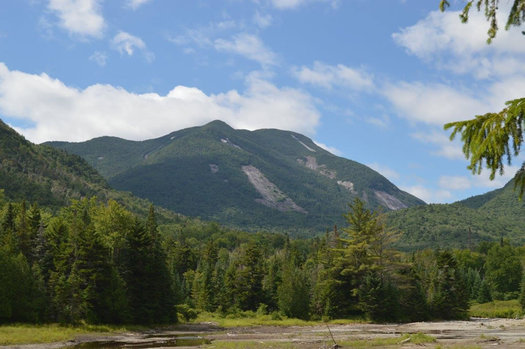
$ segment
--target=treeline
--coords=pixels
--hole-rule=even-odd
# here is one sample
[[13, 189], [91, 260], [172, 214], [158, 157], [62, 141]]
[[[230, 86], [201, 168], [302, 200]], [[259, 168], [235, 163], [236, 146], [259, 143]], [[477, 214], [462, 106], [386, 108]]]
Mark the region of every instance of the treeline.
[[504, 242], [481, 244], [477, 251], [463, 250], [448, 251], [426, 250], [410, 254], [404, 254], [391, 248], [396, 236], [388, 230], [381, 218], [365, 208], [361, 201], [354, 201], [346, 218], [348, 226], [313, 239], [293, 240], [282, 234], [257, 233], [253, 234], [228, 230], [216, 224], [190, 221], [158, 227], [153, 207], [145, 219], [139, 218], [112, 200], [105, 206], [93, 199], [76, 201], [55, 215], [23, 202], [5, 202], [0, 198], [0, 322], [125, 323], [151, 324], [177, 322], [177, 317], [192, 318], [199, 311], [215, 312], [225, 315], [249, 311], [305, 319], [366, 317], [374, 321], [405, 321], [466, 318], [470, 300], [510, 299], [519, 297], [522, 274], [521, 257], [523, 251]]

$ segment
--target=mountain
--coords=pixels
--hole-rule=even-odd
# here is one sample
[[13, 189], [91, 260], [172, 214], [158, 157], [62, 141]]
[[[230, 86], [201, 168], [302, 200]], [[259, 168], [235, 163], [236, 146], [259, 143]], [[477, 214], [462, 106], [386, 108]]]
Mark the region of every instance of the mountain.
[[387, 211], [425, 204], [421, 200], [399, 189], [380, 174], [362, 164], [336, 156], [318, 146], [310, 139], [297, 133], [272, 129], [251, 131], [234, 129], [222, 121], [214, 121], [206, 125], [180, 130], [159, 138], [143, 141], [131, 141], [113, 137], [102, 137], [79, 143], [50, 142], [49, 145], [81, 156], [101, 173], [112, 187], [130, 192], [176, 212], [247, 229], [284, 229], [304, 233], [319, 232], [344, 221], [342, 215], [348, 209], [347, 204], [357, 196], [366, 201], [370, 207]]
[[[2, 196], [6, 199], [16, 201], [24, 200], [55, 211], [68, 204], [71, 200], [95, 196], [103, 202], [112, 199], [117, 201], [136, 213], [143, 215], [147, 214], [150, 204], [147, 200], [134, 197], [128, 193], [119, 192], [110, 188], [106, 180], [91, 166], [81, 157], [47, 145], [36, 145], [28, 141], [0, 119], [0, 201]], [[161, 208], [158, 210], [160, 222], [173, 222], [180, 220], [180, 216]]]
[[403, 232], [397, 246], [409, 251], [428, 247], [455, 248], [461, 248], [473, 247], [481, 241], [492, 241], [504, 238], [514, 243], [521, 244], [525, 243], [525, 202], [519, 200], [518, 193], [514, 191], [514, 182], [510, 181], [502, 188], [480, 195], [476, 196], [451, 204], [435, 204], [410, 208], [387, 213], [387, 220], [391, 228]]
[[43, 206], [59, 207], [65, 204], [69, 199], [95, 195], [109, 188], [104, 178], [94, 169], [80, 157], [43, 145], [35, 145], [29, 142], [0, 120], [0, 188], [4, 190], [4, 194], [8, 200], [26, 200], [38, 203]]

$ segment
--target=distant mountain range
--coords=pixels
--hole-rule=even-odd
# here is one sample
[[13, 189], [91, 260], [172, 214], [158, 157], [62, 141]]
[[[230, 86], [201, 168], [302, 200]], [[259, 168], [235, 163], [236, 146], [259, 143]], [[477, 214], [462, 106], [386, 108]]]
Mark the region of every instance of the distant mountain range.
[[372, 209], [380, 208], [384, 211], [396, 210], [424, 204], [421, 200], [399, 189], [379, 173], [359, 163], [336, 156], [318, 146], [308, 137], [294, 132], [269, 129], [251, 131], [234, 129], [222, 121], [215, 121], [203, 126], [180, 130], [159, 138], [143, 141], [131, 141], [113, 137], [102, 137], [79, 143], [49, 142], [51, 146], [81, 156], [103, 176], [112, 188], [131, 192], [156, 204], [179, 213], [246, 229], [285, 230], [302, 236], [326, 230], [336, 224], [344, 224], [343, 214], [349, 209], [347, 205], [355, 197], [362, 198]]
[[394, 229], [402, 232], [398, 246], [407, 250], [414, 250], [428, 247], [457, 248], [475, 247], [480, 241], [492, 241], [502, 239], [508, 239], [512, 242], [521, 244], [525, 243], [525, 202], [519, 200], [518, 194], [514, 189], [514, 182], [510, 181], [503, 188], [492, 191], [485, 194], [476, 196], [451, 204], [435, 204], [420, 206], [388, 213], [387, 215], [389, 226]]
[[[450, 204], [424, 205], [422, 201], [400, 190], [378, 173], [365, 166], [329, 153], [304, 136], [293, 132], [273, 130], [244, 131], [234, 130], [224, 123], [216, 121], [204, 126], [182, 130], [154, 140], [136, 142], [110, 137], [104, 137], [81, 143], [52, 142], [53, 146], [32, 144], [0, 120], [0, 189], [6, 199], [36, 202], [55, 211], [73, 199], [96, 196], [101, 200], [115, 199], [136, 213], [146, 214], [150, 202], [110, 187], [131, 191], [160, 205], [181, 213], [240, 227], [272, 231], [295, 232], [296, 236], [307, 236], [322, 231], [336, 224], [344, 226], [342, 214], [348, 210], [347, 203], [357, 196], [368, 202], [369, 206], [386, 212], [388, 227], [401, 233], [397, 246], [405, 250], [414, 250], [428, 247], [457, 248], [474, 247], [478, 242], [508, 239], [515, 243], [525, 243], [525, 202], [519, 200], [512, 181], [502, 188]], [[157, 208], [161, 221], [181, 223], [187, 219], [166, 209]], [[88, 164], [93, 164], [106, 179]], [[80, 155], [72, 155], [54, 146]]]

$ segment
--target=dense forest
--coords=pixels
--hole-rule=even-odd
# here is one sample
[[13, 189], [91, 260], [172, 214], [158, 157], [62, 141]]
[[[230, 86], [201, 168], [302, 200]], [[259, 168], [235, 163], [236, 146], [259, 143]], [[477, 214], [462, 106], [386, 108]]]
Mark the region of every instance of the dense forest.
[[514, 247], [505, 241], [481, 243], [476, 250], [426, 250], [405, 254], [390, 248], [396, 237], [386, 226], [382, 217], [370, 211], [358, 200], [351, 204], [346, 215], [347, 226], [313, 239], [291, 240], [284, 234], [250, 233], [229, 230], [216, 224], [190, 220], [169, 225], [157, 225], [153, 206], [146, 217], [138, 217], [114, 201], [102, 204], [94, 198], [75, 201], [55, 214], [23, 201], [13, 202], [0, 197], [0, 284], [0, 322], [123, 323], [155, 324], [176, 322], [178, 318], [190, 319], [202, 311], [234, 316], [244, 311], [258, 311], [277, 317], [294, 317], [304, 319], [364, 317], [374, 321], [402, 321], [465, 318], [471, 300], [511, 299], [519, 297], [522, 274], [521, 258], [524, 249]]

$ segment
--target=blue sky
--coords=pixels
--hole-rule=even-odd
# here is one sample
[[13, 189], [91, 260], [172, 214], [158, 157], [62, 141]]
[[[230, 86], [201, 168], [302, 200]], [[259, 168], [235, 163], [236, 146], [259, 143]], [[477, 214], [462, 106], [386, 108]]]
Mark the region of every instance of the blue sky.
[[[82, 141], [106, 134], [136, 140], [157, 137], [182, 128], [204, 124], [215, 119], [222, 119], [237, 129], [279, 128], [301, 132], [337, 154], [371, 166], [400, 187], [429, 202], [452, 202], [502, 186], [514, 173], [523, 158], [516, 160], [503, 176], [489, 182], [486, 170], [479, 177], [469, 173], [459, 142], [450, 142], [442, 124], [501, 109], [505, 101], [525, 95], [525, 39], [518, 29], [500, 32], [491, 46], [485, 44], [488, 25], [482, 16], [474, 12], [468, 25], [459, 23], [458, 11], [463, 1], [454, 2], [446, 14], [436, 11], [439, 0], [15, 0], [3, 0], [0, 9], [0, 117], [34, 143], [52, 140]], [[501, 0], [502, 13], [508, 7], [508, 1]]]

